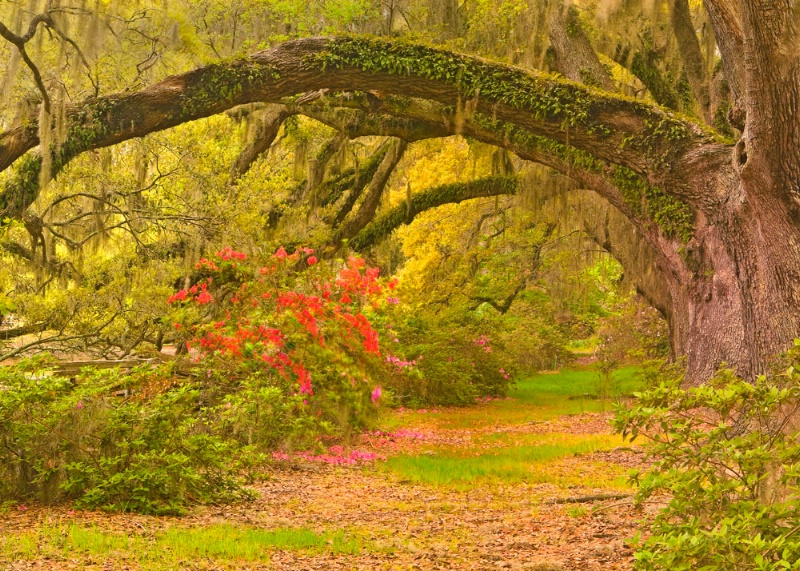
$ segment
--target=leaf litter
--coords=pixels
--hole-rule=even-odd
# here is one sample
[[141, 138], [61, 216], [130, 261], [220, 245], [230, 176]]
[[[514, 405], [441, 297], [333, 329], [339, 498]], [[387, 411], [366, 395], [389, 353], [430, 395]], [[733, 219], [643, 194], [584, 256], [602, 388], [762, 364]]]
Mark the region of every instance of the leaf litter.
[[[67, 507], [27, 506], [7, 509], [0, 519], [0, 537], [4, 538], [38, 529], [64, 529], [75, 524], [109, 533], [154, 540], [170, 527], [205, 527], [224, 523], [258, 529], [303, 528], [320, 532], [341, 531], [361, 542], [357, 554], [272, 549], [267, 561], [196, 559], [181, 559], [179, 569], [294, 570], [441, 570], [529, 569], [539, 571], [632, 570], [632, 552], [628, 544], [642, 519], [652, 517], [654, 506], [635, 507], [630, 500], [619, 499], [620, 486], [603, 485], [601, 472], [612, 467], [620, 471], [643, 466], [643, 456], [638, 448], [624, 446], [551, 460], [538, 468], [546, 477], [518, 482], [488, 481], [461, 488], [412, 482], [384, 468], [383, 460], [396, 455], [435, 454], [439, 451], [513, 447], [517, 436], [610, 436], [609, 413], [590, 413], [560, 416], [547, 421], [484, 424], [476, 428], [445, 428], [438, 423], [437, 414], [415, 415], [412, 423], [404, 412], [393, 412], [402, 427], [365, 433], [350, 448], [335, 444], [324, 454], [278, 452], [266, 478], [254, 484], [255, 501], [232, 505], [199, 507], [183, 518], [75, 511]], [[8, 571], [74, 569], [101, 570], [146, 569], [132, 554], [114, 552], [103, 554], [64, 550], [39, 557], [4, 560], [9, 554], [0, 538], [0, 564]], [[570, 497], [617, 497], [575, 504], [555, 503]], [[579, 484], [563, 485], [565, 473]]]

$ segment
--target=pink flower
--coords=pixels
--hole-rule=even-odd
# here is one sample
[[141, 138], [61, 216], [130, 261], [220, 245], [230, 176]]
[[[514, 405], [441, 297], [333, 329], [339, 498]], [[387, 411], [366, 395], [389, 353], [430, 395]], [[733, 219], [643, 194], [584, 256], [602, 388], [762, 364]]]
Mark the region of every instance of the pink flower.
[[299, 392], [302, 394], [312, 396], [313, 392], [311, 381], [311, 377], [310, 373], [300, 366], [297, 367], [299, 388]]
[[317, 262], [318, 261], [316, 257], [312, 255], [308, 257], [307, 262], [308, 265], [311, 266], [315, 265]]
[[397, 304], [399, 303], [399, 299], [395, 297], [388, 297], [387, 300], [388, 303], [393, 304]]
[[230, 402], [226, 402], [225, 406], [226, 410], [230, 410], [232, 406]]
[[227, 247], [216, 254], [220, 259], [227, 261], [233, 259], [243, 260], [247, 257], [244, 253], [238, 252], [229, 247]]
[[76, 407], [78, 410], [82, 410], [83, 409], [83, 405], [82, 401], [78, 401]]
[[20, 504], [19, 506], [18, 504], [18, 510], [21, 511], [27, 511], [28, 509], [24, 504]]
[[286, 258], [287, 254], [284, 248], [281, 246], [274, 255], [273, 257], [280, 260]]
[[373, 403], [377, 403], [380, 399], [382, 395], [382, 390], [380, 386], [376, 386], [373, 390], [371, 394], [371, 399]]

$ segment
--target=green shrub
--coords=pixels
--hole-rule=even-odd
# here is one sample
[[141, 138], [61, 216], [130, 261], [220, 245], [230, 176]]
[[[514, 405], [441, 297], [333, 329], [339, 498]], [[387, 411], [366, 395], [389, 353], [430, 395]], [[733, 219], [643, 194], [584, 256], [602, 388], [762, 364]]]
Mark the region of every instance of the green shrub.
[[638, 502], [664, 498], [669, 501], [652, 522], [649, 538], [637, 542], [636, 568], [643, 570], [755, 570], [800, 569], [800, 500], [797, 495], [800, 479], [800, 449], [797, 414], [800, 403], [800, 373], [795, 369], [800, 360], [800, 345], [788, 354], [790, 365], [781, 374], [771, 374], [751, 384], [740, 379], [728, 370], [722, 370], [706, 385], [685, 390], [680, 387], [681, 377], [662, 378], [649, 391], [639, 394], [635, 406], [617, 408], [616, 429], [633, 439], [641, 435], [650, 441], [649, 451], [655, 462], [644, 474], [635, 474], [633, 479], [639, 483]]
[[161, 514], [178, 513], [189, 503], [227, 500], [244, 496], [237, 474], [238, 467], [229, 444], [211, 431], [203, 416], [200, 385], [190, 381], [147, 400], [121, 398], [113, 395], [114, 390], [123, 388], [139, 390], [167, 371], [139, 370], [126, 375], [114, 370], [85, 370], [74, 380], [50, 375], [40, 361], [26, 362], [14, 367], [0, 369], [0, 438], [4, 444], [0, 451], [0, 492], [3, 498], [33, 499], [45, 502], [73, 499], [78, 507]]
[[384, 347], [394, 353], [388, 357], [396, 362], [394, 374], [387, 379], [386, 384], [399, 404], [414, 407], [434, 405], [461, 406], [474, 403], [476, 398], [504, 396], [514, 376], [505, 358], [502, 345], [480, 332], [480, 328], [463, 321], [441, 319], [430, 315], [422, 314], [409, 317], [399, 315], [391, 330], [398, 343], [386, 343]]

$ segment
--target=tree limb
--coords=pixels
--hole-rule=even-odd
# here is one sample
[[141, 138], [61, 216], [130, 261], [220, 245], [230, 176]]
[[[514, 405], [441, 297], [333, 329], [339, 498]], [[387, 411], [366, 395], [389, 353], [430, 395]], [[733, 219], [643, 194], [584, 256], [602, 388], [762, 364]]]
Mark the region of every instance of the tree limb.
[[351, 175], [341, 179], [332, 181], [330, 192], [323, 202], [332, 203], [336, 202], [336, 195], [340, 195], [349, 188], [349, 192], [343, 203], [334, 216], [326, 220], [331, 226], [338, 227], [350, 213], [363, 192], [367, 185], [374, 177], [390, 150], [390, 145], [388, 139], [378, 148], [362, 167], [354, 169]]
[[745, 47], [740, 10], [735, 0], [704, 0], [704, 5], [711, 21], [715, 34], [716, 42], [721, 54], [725, 75], [733, 100], [733, 106], [729, 119], [732, 125], [741, 131], [744, 127], [746, 113], [743, 99], [745, 94], [745, 82], [746, 78], [743, 57]]
[[516, 298], [520, 293], [526, 289], [529, 280], [523, 279], [505, 299], [500, 302], [485, 296], [469, 296], [469, 299], [480, 303], [472, 309], [476, 309], [485, 303], [489, 305], [504, 316], [508, 311]]
[[42, 332], [46, 330], [46, 324], [30, 324], [7, 329], [0, 330], [0, 340], [5, 341], [27, 335]]
[[[359, 89], [433, 100], [447, 106], [461, 106], [462, 111], [478, 112], [577, 149], [614, 164], [620, 164], [656, 181], [665, 175], [665, 158], [675, 165], [690, 153], [715, 144], [714, 137], [700, 126], [651, 105], [588, 89], [573, 83], [468, 56], [410, 44], [373, 39], [341, 38], [310, 38], [291, 41], [245, 58], [209, 65], [181, 75], [171, 77], [134, 93], [120, 93], [87, 100], [66, 110], [67, 138], [54, 157], [52, 170], [55, 175], [69, 159], [89, 149], [100, 148], [225, 111], [237, 105], [258, 101], [278, 101], [283, 97], [324, 88], [334, 90]], [[37, 176], [28, 176], [22, 188], [6, 188], [0, 195], [0, 212], [15, 219], [39, 195], [36, 182], [42, 159], [29, 159], [26, 168]], [[24, 125], [0, 133], [0, 172], [39, 143], [34, 125]]]
[[368, 191], [358, 211], [338, 232], [333, 242], [337, 243], [343, 239], [349, 239], [356, 235], [372, 220], [379, 205], [390, 177], [405, 152], [408, 144], [402, 139], [394, 140], [370, 182]]
[[36, 85], [41, 94], [44, 108], [49, 116], [51, 109], [51, 102], [40, 72], [38, 68], [30, 58], [25, 47], [26, 43], [32, 39], [35, 34], [39, 24], [42, 23], [49, 27], [53, 27], [53, 20], [49, 14], [41, 14], [34, 17], [31, 21], [27, 32], [21, 36], [14, 34], [0, 21], [0, 37], [2, 37], [14, 45], [17, 49], [22, 59], [31, 71]]
[[413, 195], [409, 204], [404, 203], [393, 208], [370, 223], [349, 242], [350, 247], [357, 251], [363, 251], [386, 237], [397, 228], [411, 222], [415, 216], [427, 210], [446, 204], [455, 204], [475, 198], [516, 194], [519, 182], [517, 177], [487, 177], [467, 182], [446, 184], [434, 187]]
[[709, 86], [709, 80], [699, 43], [692, 20], [688, 0], [673, 0], [671, 8], [671, 20], [673, 32], [676, 38], [684, 69], [699, 109], [700, 116], [709, 124], [713, 124]]
[[253, 138], [240, 153], [231, 168], [230, 181], [232, 183], [246, 173], [255, 161], [272, 146], [284, 121], [292, 114], [284, 105], [274, 104], [268, 107], [263, 114], [258, 117]]
[[585, 32], [580, 22], [578, 10], [572, 5], [567, 6], [562, 4], [551, 7], [549, 39], [556, 56], [556, 66], [559, 72], [569, 79], [591, 86], [599, 87], [610, 92], [616, 91], [616, 87], [606, 68], [602, 65]]

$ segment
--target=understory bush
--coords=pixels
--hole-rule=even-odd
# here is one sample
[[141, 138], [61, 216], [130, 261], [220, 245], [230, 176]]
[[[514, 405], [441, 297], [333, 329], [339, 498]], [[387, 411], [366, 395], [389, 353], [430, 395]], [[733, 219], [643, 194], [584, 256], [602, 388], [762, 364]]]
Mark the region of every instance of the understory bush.
[[170, 387], [149, 398], [126, 398], [113, 395], [117, 391], [141, 391], [151, 387], [171, 383], [168, 369], [136, 370], [126, 375], [114, 370], [85, 370], [73, 380], [47, 374], [46, 364], [36, 359], [0, 371], [0, 440], [0, 494], [5, 499], [52, 501], [72, 498], [78, 507], [161, 514], [178, 514], [187, 503], [231, 500], [247, 495], [239, 485], [237, 455], [231, 444], [212, 431], [202, 410], [203, 399], [200, 385], [191, 381]]
[[649, 441], [649, 453], [654, 462], [647, 471], [632, 475], [639, 486], [637, 502], [666, 501], [667, 505], [657, 515], [652, 523], [649, 536], [636, 542], [636, 568], [642, 570], [704, 570], [711, 571], [800, 569], [800, 443], [798, 439], [800, 399], [800, 345], [796, 344], [779, 372], [760, 377], [753, 383], [744, 382], [728, 370], [721, 370], [708, 384], [683, 390], [680, 375], [655, 375], [650, 389], [638, 395], [635, 406], [617, 408], [616, 429], [632, 439], [643, 437]]
[[397, 404], [413, 407], [434, 405], [461, 406], [474, 403], [477, 398], [488, 397], [497, 397], [505, 395], [512, 381], [513, 373], [504, 352], [503, 345], [488, 335], [480, 333], [481, 328], [457, 319], [444, 320], [440, 317], [423, 313], [412, 315], [398, 311], [393, 315], [394, 321], [388, 324], [390, 334], [385, 345], [387, 352], [387, 360], [394, 370], [386, 382]]
[[282, 249], [260, 264], [249, 263], [244, 255], [226, 248], [213, 260], [201, 260], [196, 284], [170, 297], [176, 341], [189, 351], [184, 358], [158, 368], [143, 368], [123, 373], [113, 369], [85, 370], [72, 379], [52, 374], [51, 363], [38, 358], [0, 369], [0, 499], [51, 501], [70, 499], [79, 507], [173, 515], [193, 503], [217, 503], [246, 497], [245, 479], [276, 447], [309, 447], [318, 444], [321, 434], [346, 439], [352, 430], [367, 426], [378, 407], [387, 366], [380, 354], [377, 333], [369, 321], [381, 310], [383, 286], [378, 282], [378, 272], [354, 257], [337, 269], [317, 262], [312, 251], [302, 249], [290, 255]]

